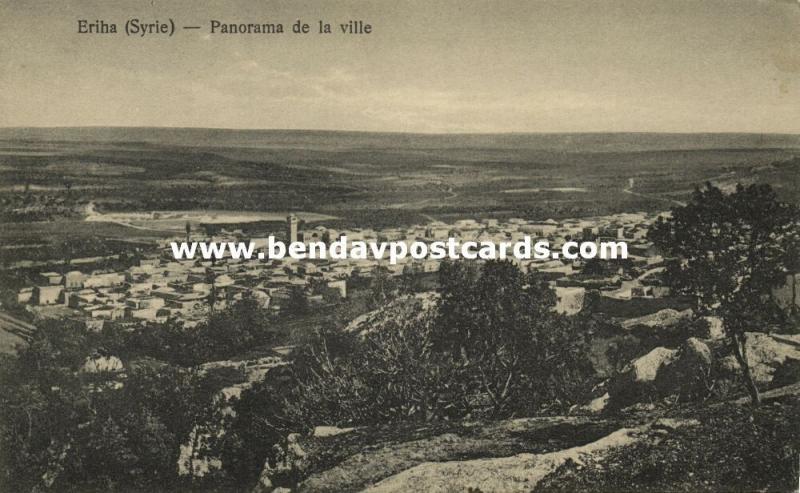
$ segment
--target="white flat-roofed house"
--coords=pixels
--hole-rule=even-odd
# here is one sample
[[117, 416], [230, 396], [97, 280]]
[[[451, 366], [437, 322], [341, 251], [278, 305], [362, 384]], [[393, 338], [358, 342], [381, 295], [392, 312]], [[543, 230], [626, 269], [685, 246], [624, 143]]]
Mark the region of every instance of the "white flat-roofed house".
[[407, 234], [403, 231], [398, 229], [388, 229], [380, 232], [378, 236], [378, 240], [381, 241], [386, 242], [400, 240], [405, 238]]
[[58, 273], [54, 272], [45, 272], [40, 274], [39, 275], [41, 280], [43, 284], [50, 285], [56, 285], [61, 284], [62, 280], [62, 275]]
[[455, 227], [461, 229], [472, 229], [479, 228], [480, 224], [476, 220], [472, 219], [465, 219], [461, 220], [457, 220], [454, 224]]
[[104, 305], [91, 311], [91, 317], [95, 319], [99, 319], [114, 320], [121, 319], [125, 317], [126, 311], [125, 307], [121, 305]]
[[166, 321], [170, 314], [170, 310], [163, 308], [143, 308], [141, 309], [132, 309], [130, 312], [130, 317], [134, 319], [141, 320], [160, 322]]
[[425, 238], [429, 239], [433, 239], [442, 240], [447, 239], [450, 235], [450, 227], [446, 225], [436, 227], [430, 227], [426, 229], [425, 234]]
[[83, 287], [88, 288], [96, 288], [116, 286], [122, 285], [125, 281], [125, 276], [120, 273], [104, 273], [100, 274], [94, 274], [86, 277], [83, 282]]
[[147, 309], [157, 309], [165, 306], [165, 301], [163, 298], [152, 296], [146, 297], [138, 297], [130, 298], [126, 300], [126, 304], [130, 307], [136, 310]]
[[132, 295], [149, 294], [152, 289], [152, 283], [146, 282], [138, 282], [136, 283], [131, 283], [128, 288], [128, 292]]
[[541, 237], [546, 237], [554, 233], [558, 230], [558, 223], [541, 222], [536, 223], [527, 224], [520, 226], [519, 230], [525, 233]]
[[32, 298], [34, 289], [33, 287], [26, 287], [19, 290], [17, 297], [17, 302], [21, 304], [25, 304], [30, 302]]
[[192, 284], [192, 291], [195, 292], [204, 293], [208, 293], [211, 291], [212, 287], [213, 286], [209, 283], [203, 282], [197, 282]]
[[94, 303], [97, 298], [97, 294], [94, 290], [88, 289], [84, 289], [79, 291], [70, 293], [67, 302], [69, 307], [76, 308], [88, 305]]
[[46, 286], [38, 286], [34, 287], [31, 298], [32, 302], [39, 305], [54, 305], [60, 303], [63, 291], [63, 287], [59, 285], [48, 285]]
[[139, 263], [139, 267], [155, 267], [159, 265], [160, 264], [160, 260], [157, 256], [152, 258], [145, 258], [140, 260]]
[[152, 291], [151, 293], [153, 296], [161, 298], [168, 302], [172, 300], [177, 300], [183, 294], [170, 287], [164, 286], [165, 287], [160, 287]]
[[144, 270], [138, 267], [132, 267], [126, 272], [126, 277], [129, 282], [143, 282], [148, 279], [152, 279], [153, 275], [159, 273], [154, 268], [149, 271]]
[[76, 289], [83, 289], [84, 275], [81, 271], [74, 270], [66, 273], [64, 277], [64, 281], [65, 289], [71, 290]]
[[234, 285], [235, 283], [234, 279], [228, 274], [222, 274], [224, 275], [217, 276], [214, 281], [215, 288], [219, 289]]

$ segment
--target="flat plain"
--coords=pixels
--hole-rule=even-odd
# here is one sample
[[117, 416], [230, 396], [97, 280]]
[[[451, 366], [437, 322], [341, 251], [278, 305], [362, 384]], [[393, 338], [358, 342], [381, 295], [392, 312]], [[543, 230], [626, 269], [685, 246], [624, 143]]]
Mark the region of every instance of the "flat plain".
[[384, 134], [349, 132], [133, 128], [66, 128], [48, 129], [0, 128], [0, 223], [3, 258], [17, 260], [20, 246], [98, 238], [133, 241], [174, 234], [187, 219], [199, 224], [211, 217], [241, 217], [243, 222], [269, 222], [289, 212], [309, 214], [309, 218], [349, 227], [384, 227], [470, 217], [521, 217], [535, 219], [591, 216], [617, 212], [666, 210], [684, 200], [695, 186], [709, 180], [724, 188], [740, 183], [769, 182], [786, 201], [797, 202], [800, 191], [800, 136], [740, 134], [517, 134], [475, 135]]

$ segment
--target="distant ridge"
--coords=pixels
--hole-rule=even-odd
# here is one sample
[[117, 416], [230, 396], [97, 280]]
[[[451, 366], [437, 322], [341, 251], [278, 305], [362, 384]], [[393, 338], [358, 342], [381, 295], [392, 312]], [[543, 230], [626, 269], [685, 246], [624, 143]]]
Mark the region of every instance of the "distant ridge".
[[800, 135], [784, 134], [722, 133], [510, 133], [488, 134], [434, 134], [309, 130], [250, 130], [198, 128], [110, 127], [79, 127], [35, 128], [0, 128], [0, 141], [54, 142], [75, 142], [109, 144], [128, 142], [140, 142], [154, 145], [208, 147], [295, 148], [358, 149], [401, 147], [407, 149], [487, 148], [506, 149], [527, 149], [563, 152], [630, 152], [656, 150], [671, 150], [800, 148]]

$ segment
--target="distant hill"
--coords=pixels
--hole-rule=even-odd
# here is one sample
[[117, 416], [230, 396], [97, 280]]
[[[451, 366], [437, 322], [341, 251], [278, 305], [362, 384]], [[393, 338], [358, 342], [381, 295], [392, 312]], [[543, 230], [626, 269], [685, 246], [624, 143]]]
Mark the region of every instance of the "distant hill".
[[408, 150], [443, 149], [457, 148], [539, 150], [562, 152], [628, 152], [662, 150], [744, 149], [800, 148], [800, 135], [778, 134], [716, 133], [571, 133], [536, 134], [526, 133], [492, 134], [431, 134], [385, 133], [305, 130], [247, 130], [191, 128], [113, 127], [74, 127], [70, 128], [0, 128], [0, 140], [12, 141], [87, 142], [105, 143], [136, 142], [160, 145], [227, 147], [333, 149], [382, 149], [401, 147]]

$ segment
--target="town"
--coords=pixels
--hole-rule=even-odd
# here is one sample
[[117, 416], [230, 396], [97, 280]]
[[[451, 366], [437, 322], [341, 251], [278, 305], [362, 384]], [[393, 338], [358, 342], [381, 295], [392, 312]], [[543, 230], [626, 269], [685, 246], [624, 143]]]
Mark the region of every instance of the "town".
[[[41, 272], [37, 285], [22, 287], [16, 300], [39, 318], [61, 318], [81, 320], [94, 329], [100, 329], [105, 321], [135, 322], [161, 322], [172, 319], [190, 327], [207, 317], [210, 309], [222, 309], [247, 295], [257, 299], [263, 308], [278, 313], [293, 291], [301, 291], [312, 307], [347, 297], [349, 281], [355, 276], [369, 279], [378, 268], [390, 276], [423, 276], [437, 272], [442, 260], [414, 260], [408, 257], [395, 264], [375, 259], [312, 259], [300, 261], [288, 257], [271, 261], [219, 260], [175, 260], [168, 246], [173, 240], [252, 241], [260, 252], [266, 247], [267, 238], [247, 236], [239, 229], [222, 229], [210, 238], [200, 231], [193, 232], [187, 227], [186, 236], [159, 240], [155, 248], [124, 271], [82, 270], [61, 265], [63, 272]], [[663, 259], [646, 237], [648, 227], [659, 215], [654, 213], [624, 213], [596, 218], [534, 221], [521, 219], [458, 220], [450, 224], [438, 221], [402, 228], [337, 230], [323, 226], [305, 227], [294, 214], [287, 217], [283, 237], [288, 241], [329, 243], [344, 235], [352, 241], [438, 241], [452, 237], [465, 241], [507, 242], [520, 240], [525, 236], [548, 240], [553, 248], [559, 248], [567, 241], [626, 241], [629, 249], [628, 260], [590, 261], [610, 264], [590, 276], [585, 270], [586, 260], [512, 259], [525, 271], [536, 271], [546, 276], [558, 297], [557, 311], [570, 314], [580, 311], [587, 290], [596, 290], [603, 297], [615, 300], [638, 298], [662, 298], [670, 293], [656, 274], [663, 269]]]

